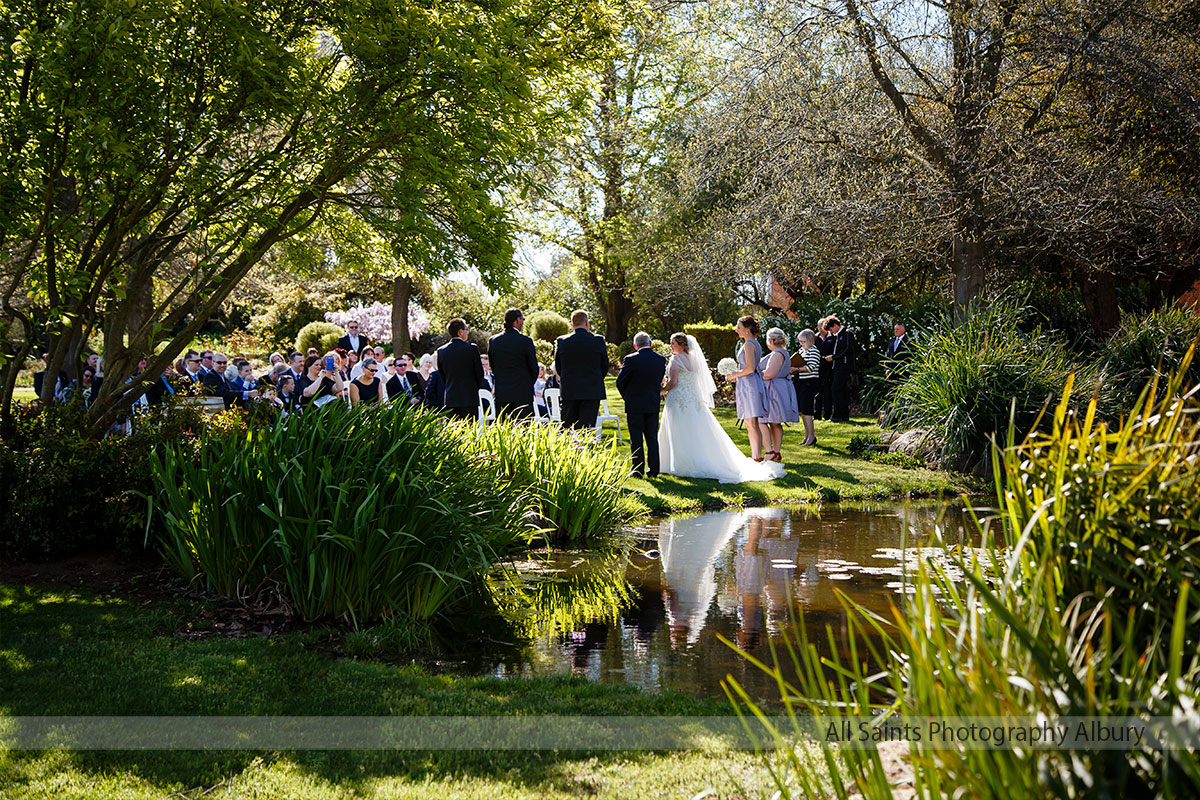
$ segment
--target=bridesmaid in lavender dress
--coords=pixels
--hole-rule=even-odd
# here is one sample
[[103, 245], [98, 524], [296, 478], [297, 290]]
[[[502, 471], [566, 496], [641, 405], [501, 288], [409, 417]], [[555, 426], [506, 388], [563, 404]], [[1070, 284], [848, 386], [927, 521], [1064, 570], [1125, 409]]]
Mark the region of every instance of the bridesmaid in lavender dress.
[[768, 448], [764, 454], [765, 458], [770, 461], [782, 462], [781, 448], [783, 431], [782, 424], [799, 422], [799, 413], [796, 392], [789, 375], [790, 360], [786, 347], [786, 335], [782, 329], [776, 327], [768, 330], [766, 337], [770, 353], [761, 360], [760, 365], [765, 385], [766, 409], [761, 419], [764, 444]]
[[727, 376], [727, 382], [735, 382], [736, 418], [745, 420], [750, 446], [752, 459], [757, 462], [763, 461], [761, 431], [759, 421], [766, 411], [765, 389], [759, 365], [761, 353], [757, 338], [761, 329], [754, 317], [747, 315], [738, 320], [736, 331], [744, 343], [737, 356], [739, 370]]

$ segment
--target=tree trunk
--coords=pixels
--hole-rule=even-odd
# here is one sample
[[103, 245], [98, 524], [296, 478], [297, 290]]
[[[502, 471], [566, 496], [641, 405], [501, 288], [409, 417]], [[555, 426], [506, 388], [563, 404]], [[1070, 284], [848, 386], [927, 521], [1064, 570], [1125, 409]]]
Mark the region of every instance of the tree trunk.
[[1092, 329], [1099, 337], [1106, 338], [1116, 329], [1120, 322], [1120, 313], [1118, 305], [1114, 277], [1108, 272], [1092, 272], [1082, 277], [1079, 287]]
[[412, 278], [405, 275], [394, 277], [392, 301], [392, 356], [398, 356], [409, 349], [411, 342], [408, 321], [409, 304], [413, 286]]
[[978, 206], [978, 202], [968, 197], [960, 202], [966, 213], [961, 217], [952, 241], [951, 252], [953, 274], [954, 317], [959, 324], [967, 319], [970, 305], [983, 293], [986, 283], [985, 256], [982, 235], [984, 225], [982, 215], [974, 211]]

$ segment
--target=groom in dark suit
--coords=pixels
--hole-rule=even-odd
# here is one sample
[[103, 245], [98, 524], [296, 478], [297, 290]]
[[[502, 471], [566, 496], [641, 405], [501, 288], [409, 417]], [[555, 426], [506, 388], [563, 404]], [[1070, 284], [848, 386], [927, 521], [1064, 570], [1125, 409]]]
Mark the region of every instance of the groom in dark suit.
[[603, 337], [591, 333], [588, 329], [588, 314], [582, 310], [575, 310], [571, 316], [571, 323], [574, 328], [573, 333], [559, 337], [556, 342], [554, 365], [561, 383], [562, 421], [565, 426], [586, 429], [594, 428], [601, 400], [606, 397], [604, 381], [609, 366], [606, 346]]
[[625, 357], [615, 385], [624, 400], [630, 437], [634, 473], [640, 475], [644, 473], [650, 477], [655, 477], [659, 474], [660, 456], [657, 437], [658, 433], [662, 383], [666, 369], [666, 359], [651, 349], [651, 336], [645, 332], [639, 332], [633, 339], [636, 352]]

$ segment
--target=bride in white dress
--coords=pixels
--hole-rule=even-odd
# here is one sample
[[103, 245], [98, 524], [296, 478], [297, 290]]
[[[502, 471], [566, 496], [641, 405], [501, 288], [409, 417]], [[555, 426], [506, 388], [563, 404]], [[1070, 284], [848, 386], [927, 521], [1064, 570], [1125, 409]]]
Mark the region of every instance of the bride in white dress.
[[784, 476], [783, 464], [769, 461], [757, 462], [743, 454], [725, 432], [713, 414], [715, 384], [702, 351], [695, 337], [677, 333], [672, 335], [670, 343], [673, 354], [667, 366], [666, 398], [658, 435], [662, 473], [685, 477], [716, 479], [723, 483], [737, 483], [775, 479]]

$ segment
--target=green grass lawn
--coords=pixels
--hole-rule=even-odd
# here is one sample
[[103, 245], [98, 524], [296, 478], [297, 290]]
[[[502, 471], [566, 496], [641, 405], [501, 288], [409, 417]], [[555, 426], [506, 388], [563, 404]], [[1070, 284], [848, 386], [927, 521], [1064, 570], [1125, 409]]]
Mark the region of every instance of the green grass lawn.
[[[630, 687], [603, 686], [578, 678], [496, 680], [431, 674], [417, 668], [331, 657], [319, 649], [328, 632], [287, 634], [274, 638], [181, 640], [173, 634], [190, 605], [137, 601], [20, 586], [0, 586], [0, 728], [3, 715], [716, 715], [732, 713], [729, 705], [672, 694], [647, 696]], [[761, 795], [769, 778], [759, 757], [747, 752], [614, 753], [470, 751], [318, 751], [0, 752], [0, 798], [158, 798], [173, 796], [217, 798], [260, 797], [567, 798], [581, 796], [635, 798], [693, 797], [712, 788], [720, 797]]]
[[33, 388], [31, 387], [15, 387], [14, 389], [13, 398], [15, 402], [29, 403], [37, 398]]
[[[726, 506], [849, 500], [890, 499], [918, 497], [956, 496], [972, 488], [964, 475], [924, 469], [901, 469], [850, 457], [846, 452], [850, 438], [856, 434], [879, 429], [872, 418], [861, 417], [846, 423], [817, 422], [816, 434], [818, 441], [815, 447], [801, 447], [804, 435], [802, 425], [785, 426], [782, 451], [787, 475], [776, 481], [728, 485], [716, 481], [663, 476], [653, 481], [632, 479], [627, 486], [654, 514], [674, 513]], [[748, 437], [744, 427], [738, 427], [734, 408], [717, 408], [714, 413], [721, 424], [744, 453], [749, 454]], [[624, 404], [611, 377], [607, 383], [609, 412], [622, 418], [623, 442], [629, 442], [624, 427]], [[616, 427], [610, 422], [604, 426], [606, 440], [616, 435]]]

